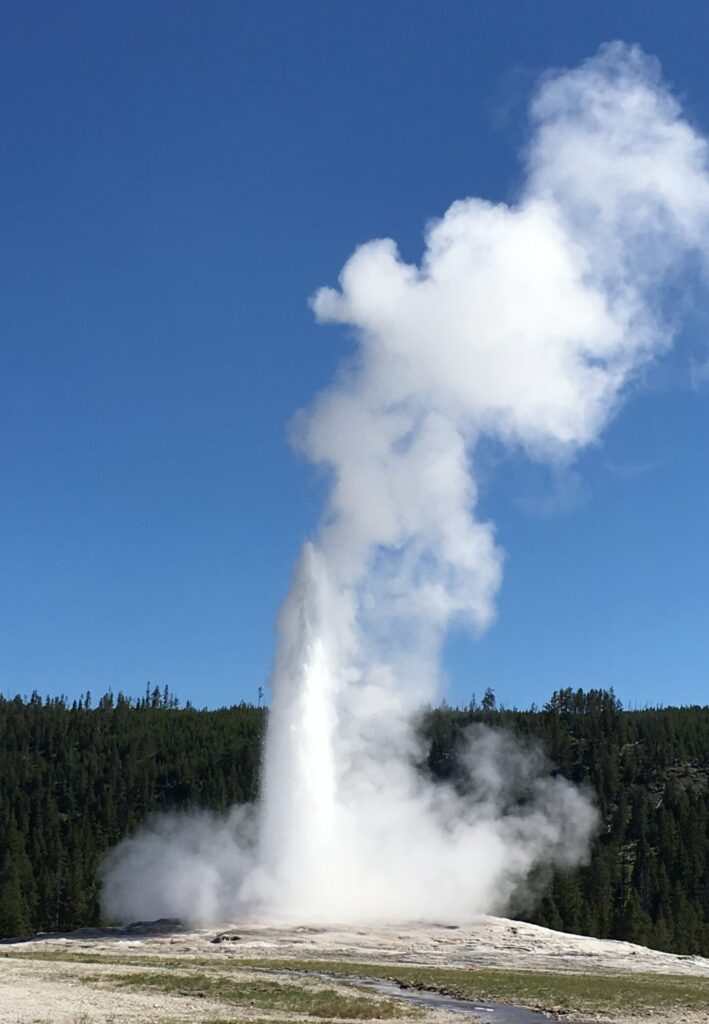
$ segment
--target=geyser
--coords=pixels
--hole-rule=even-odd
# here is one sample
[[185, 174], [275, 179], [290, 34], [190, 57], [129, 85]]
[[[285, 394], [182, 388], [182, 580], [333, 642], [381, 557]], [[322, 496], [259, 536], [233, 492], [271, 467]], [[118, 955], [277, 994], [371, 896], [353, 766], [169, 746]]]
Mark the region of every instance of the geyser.
[[329, 503], [314, 538], [305, 545], [281, 616], [260, 808], [235, 811], [226, 821], [205, 815], [154, 820], [108, 855], [104, 871], [105, 912], [124, 919], [180, 915], [197, 923], [248, 915], [282, 920], [465, 919], [482, 912], [500, 911], [523, 892], [529, 872], [540, 865], [573, 864], [584, 856], [596, 816], [583, 794], [547, 772], [540, 756], [496, 732], [471, 732], [462, 786], [434, 785], [417, 770], [416, 711], [439, 692], [439, 654], [447, 629], [458, 621], [482, 631], [492, 620], [502, 561], [491, 524], [476, 517], [476, 446], [485, 438], [540, 461], [567, 465], [579, 449], [597, 439], [642, 367], [670, 347], [677, 327], [667, 299], [706, 258], [709, 197], [706, 141], [683, 119], [654, 62], [636, 48], [613, 42], [578, 69], [546, 75], [533, 98], [524, 184], [514, 205], [464, 198], [428, 227], [421, 266], [405, 264], [388, 238], [358, 247], [341, 272], [339, 289], [322, 288], [311, 301], [317, 320], [349, 325], [358, 341], [356, 354], [293, 425], [297, 449], [330, 473]]

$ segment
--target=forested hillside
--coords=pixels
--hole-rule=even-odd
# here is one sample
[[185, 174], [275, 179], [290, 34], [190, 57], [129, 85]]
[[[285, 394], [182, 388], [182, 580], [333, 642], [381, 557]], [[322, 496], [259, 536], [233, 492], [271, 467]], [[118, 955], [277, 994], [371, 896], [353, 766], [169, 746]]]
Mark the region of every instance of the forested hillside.
[[[169, 693], [155, 690], [138, 703], [105, 695], [94, 708], [89, 696], [70, 706], [61, 699], [0, 700], [0, 937], [41, 930], [66, 930], [100, 922], [97, 866], [104, 851], [133, 829], [150, 811], [201, 806], [217, 810], [257, 797], [261, 745], [267, 712], [248, 704], [212, 712], [179, 707]], [[440, 708], [429, 712], [421, 723], [428, 755], [421, 769], [455, 781], [466, 726], [478, 721], [540, 739], [557, 771], [595, 791], [602, 823], [589, 866], [554, 876], [550, 890], [527, 918], [550, 927], [640, 942], [677, 952], [709, 954], [709, 707], [623, 711], [611, 692], [567, 690], [555, 693], [544, 709], [521, 712], [495, 708], [494, 696], [489, 690], [479, 706], [473, 700], [467, 709]]]
[[437, 776], [455, 775], [457, 751], [466, 725], [478, 720], [540, 739], [557, 770], [575, 782], [591, 787], [603, 821], [588, 865], [573, 872], [555, 874], [551, 888], [527, 919], [553, 928], [632, 941], [675, 952], [709, 954], [709, 707], [671, 708], [624, 712], [611, 692], [567, 690], [556, 692], [542, 711], [494, 711], [492, 694], [487, 694], [488, 709], [438, 710], [431, 713], [425, 725], [431, 742], [429, 764]]

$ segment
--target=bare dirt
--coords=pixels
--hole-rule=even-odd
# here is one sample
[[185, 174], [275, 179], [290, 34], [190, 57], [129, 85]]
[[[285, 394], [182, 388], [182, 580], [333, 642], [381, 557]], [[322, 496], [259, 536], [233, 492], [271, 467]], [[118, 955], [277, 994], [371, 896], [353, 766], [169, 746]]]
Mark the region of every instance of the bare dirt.
[[[424, 925], [365, 927], [281, 927], [254, 924], [195, 931], [141, 928], [130, 931], [115, 929], [76, 932], [63, 936], [54, 935], [0, 945], [0, 1020], [5, 1024], [170, 1024], [198, 1022], [315, 1020], [304, 1015], [227, 1004], [209, 993], [167, 992], [118, 987], [122, 976], [133, 972], [164, 971], [164, 957], [175, 961], [178, 966], [221, 976], [244, 982], [264, 976], [244, 961], [276, 959], [348, 961], [362, 963], [468, 968], [482, 967], [597, 975], [600, 985], [604, 975], [629, 972], [656, 973], [709, 978], [709, 960], [699, 957], [677, 956], [626, 943], [565, 934], [500, 918], [488, 917], [466, 926]], [[608, 1024], [708, 1024], [709, 1009], [682, 1012], [646, 1011], [643, 1016], [619, 1014], [593, 1017]], [[461, 1023], [461, 1016], [442, 1010], [425, 1012], [424, 1020], [437, 1024]], [[81, 956], [80, 962], [46, 958], [64, 955]], [[311, 979], [306, 983], [311, 986], [324, 983]]]

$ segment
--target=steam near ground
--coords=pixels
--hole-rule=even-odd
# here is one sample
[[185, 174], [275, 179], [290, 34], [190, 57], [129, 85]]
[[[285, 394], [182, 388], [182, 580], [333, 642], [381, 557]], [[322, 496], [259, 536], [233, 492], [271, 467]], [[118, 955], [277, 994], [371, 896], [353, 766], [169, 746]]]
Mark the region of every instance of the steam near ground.
[[484, 438], [556, 466], [570, 464], [578, 450], [596, 441], [644, 366], [673, 344], [677, 318], [665, 298], [705, 271], [709, 213], [707, 142], [684, 118], [653, 60], [636, 48], [613, 42], [577, 69], [545, 75], [531, 103], [524, 183], [512, 205], [462, 198], [428, 226], [420, 266], [403, 263], [392, 240], [379, 239], [358, 247], [340, 273], [339, 288], [322, 288], [311, 301], [318, 321], [348, 325], [358, 346], [333, 383], [296, 417], [292, 436], [299, 451], [331, 474], [328, 504], [314, 539], [305, 544], [281, 617], [260, 806], [221, 819], [206, 815], [157, 818], [110, 853], [104, 867], [105, 911], [118, 918], [177, 916], [199, 923], [245, 916], [285, 920], [463, 920], [523, 900], [530, 872], [541, 866], [572, 865], [585, 857], [596, 816], [584, 794], [549, 774], [537, 752], [521, 749], [507, 736], [482, 730], [470, 734], [462, 785], [433, 784], [417, 770], [416, 710], [439, 693], [439, 655], [449, 626], [463, 621], [479, 632], [492, 624], [503, 559], [492, 524], [477, 516], [476, 448]]

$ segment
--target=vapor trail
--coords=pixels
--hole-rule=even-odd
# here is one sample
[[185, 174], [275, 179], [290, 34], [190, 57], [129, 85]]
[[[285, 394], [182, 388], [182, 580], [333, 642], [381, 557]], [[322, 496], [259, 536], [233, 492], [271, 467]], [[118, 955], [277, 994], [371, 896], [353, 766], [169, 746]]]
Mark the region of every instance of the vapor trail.
[[[292, 919], [458, 919], [503, 907], [522, 890], [530, 870], [540, 863], [574, 863], [585, 854], [595, 815], [583, 796], [499, 736], [473, 735], [467, 765], [474, 798], [426, 782], [416, 770], [415, 710], [438, 693], [440, 645], [455, 621], [482, 631], [493, 621], [503, 561], [492, 525], [477, 516], [476, 446], [487, 438], [538, 461], [569, 463], [580, 449], [596, 441], [629, 390], [638, 371], [672, 345], [677, 325], [665, 298], [695, 267], [704, 271], [709, 208], [706, 140], [685, 120], [653, 61], [636, 48], [613, 42], [577, 69], [545, 75], [531, 103], [531, 140], [525, 155], [525, 182], [514, 204], [493, 204], [477, 197], [460, 200], [428, 226], [420, 266], [404, 263], [389, 238], [360, 245], [341, 271], [338, 288], [319, 289], [311, 303], [318, 321], [348, 325], [357, 340], [356, 354], [295, 422], [296, 447], [330, 473], [331, 487], [322, 523], [304, 551], [282, 616], [257, 837], [236, 874], [216, 871], [211, 901], [225, 918], [239, 911]], [[146, 849], [141, 837], [122, 846], [108, 865], [106, 906], [110, 912], [131, 916], [131, 868]], [[170, 846], [157, 836], [164, 885], [181, 884]], [[171, 907], [156, 884], [154, 911], [166, 913]], [[526, 800], [521, 811], [511, 796], [522, 788]]]

